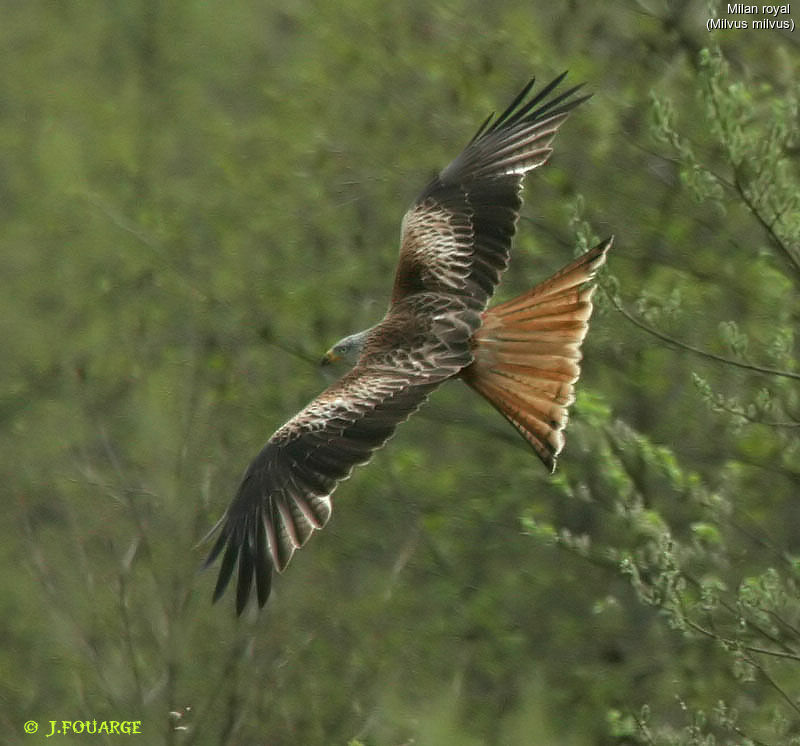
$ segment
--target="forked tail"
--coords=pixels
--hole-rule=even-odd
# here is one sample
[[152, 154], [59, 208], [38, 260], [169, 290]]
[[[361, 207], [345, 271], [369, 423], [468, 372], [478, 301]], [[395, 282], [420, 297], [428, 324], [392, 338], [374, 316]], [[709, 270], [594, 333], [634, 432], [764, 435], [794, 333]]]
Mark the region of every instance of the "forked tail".
[[614, 238], [609, 238], [586, 253], [548, 279], [517, 298], [492, 308], [485, 313], [482, 326], [474, 336], [474, 361], [461, 374], [466, 383], [483, 396], [514, 425], [552, 472], [564, 442], [563, 431], [568, 421], [568, 408], [574, 399], [574, 385], [580, 376], [581, 345], [585, 337], [593, 307], [592, 298], [595, 288], [590, 282], [604, 261]]

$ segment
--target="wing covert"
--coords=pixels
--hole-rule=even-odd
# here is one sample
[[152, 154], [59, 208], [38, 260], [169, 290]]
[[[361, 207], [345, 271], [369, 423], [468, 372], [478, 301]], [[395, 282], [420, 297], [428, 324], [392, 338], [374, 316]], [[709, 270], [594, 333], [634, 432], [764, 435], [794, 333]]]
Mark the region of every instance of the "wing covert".
[[395, 372], [377, 371], [359, 365], [322, 394], [275, 433], [247, 469], [231, 505], [212, 531], [218, 535], [205, 564], [206, 568], [222, 554], [222, 560], [213, 598], [214, 602], [222, 596], [238, 564], [236, 611], [241, 614], [255, 585], [259, 607], [266, 603], [271, 587], [272, 570], [283, 571], [295, 550], [303, 545], [314, 531], [323, 527], [332, 513], [331, 495], [340, 481], [347, 479], [356, 465], [365, 463], [393, 434], [397, 425], [409, 417], [424, 401], [429, 393], [447, 376], [443, 374], [415, 375], [399, 370]]
[[484, 310], [509, 260], [509, 253], [521, 205], [522, 180], [525, 174], [547, 161], [555, 134], [572, 109], [589, 96], [575, 97], [580, 85], [557, 95], [551, 95], [564, 78], [565, 72], [529, 99], [533, 79], [499, 117], [487, 119], [467, 146], [424, 190], [403, 218], [400, 254], [391, 302], [396, 303], [409, 295], [424, 292], [435, 292], [463, 297], [480, 310]]

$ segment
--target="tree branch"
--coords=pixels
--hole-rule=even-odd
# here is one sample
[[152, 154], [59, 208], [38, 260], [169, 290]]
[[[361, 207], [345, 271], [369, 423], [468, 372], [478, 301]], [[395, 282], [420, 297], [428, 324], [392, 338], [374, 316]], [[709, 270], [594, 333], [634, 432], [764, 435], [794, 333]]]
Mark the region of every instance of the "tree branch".
[[773, 244], [786, 259], [799, 278], [800, 278], [800, 257], [796, 256], [790, 248], [774, 230], [775, 223], [781, 218], [782, 214], [777, 212], [772, 222], [768, 222], [761, 213], [756, 202], [750, 199], [740, 179], [738, 169], [734, 170], [734, 185], [739, 196], [748, 209], [765, 231]]
[[644, 331], [669, 344], [697, 355], [714, 361], [762, 374], [784, 377], [800, 381], [800, 373], [765, 367], [739, 361], [712, 353], [693, 346], [672, 337], [658, 330], [634, 316], [621, 304], [617, 298], [605, 288], [603, 289], [614, 308], [633, 324]]

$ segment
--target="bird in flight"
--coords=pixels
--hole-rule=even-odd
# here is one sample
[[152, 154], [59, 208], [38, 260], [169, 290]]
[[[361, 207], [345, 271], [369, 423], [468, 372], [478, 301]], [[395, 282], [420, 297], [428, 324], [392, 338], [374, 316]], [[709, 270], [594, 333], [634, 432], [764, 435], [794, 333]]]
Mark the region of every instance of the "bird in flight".
[[572, 109], [590, 96], [575, 96], [581, 85], [557, 93], [566, 72], [533, 95], [533, 79], [498, 118], [490, 115], [460, 154], [427, 185], [403, 218], [399, 258], [389, 308], [383, 319], [373, 327], [341, 339], [326, 355], [325, 361], [344, 359], [354, 367], [274, 433], [247, 469], [231, 504], [208, 536], [218, 534], [204, 566], [223, 556], [212, 600], [221, 598], [238, 564], [236, 611], [241, 614], [254, 587], [260, 607], [270, 595], [273, 571], [283, 572], [296, 549], [327, 522], [332, 512], [331, 495], [357, 464], [364, 464], [444, 380], [459, 378], [489, 401], [516, 428], [551, 472], [564, 445], [564, 431], [579, 374], [580, 350], [592, 311], [593, 277], [605, 260], [612, 239], [601, 243], [523, 295], [487, 310], [488, 303], [507, 265], [520, 210], [524, 175], [547, 162], [555, 134]]

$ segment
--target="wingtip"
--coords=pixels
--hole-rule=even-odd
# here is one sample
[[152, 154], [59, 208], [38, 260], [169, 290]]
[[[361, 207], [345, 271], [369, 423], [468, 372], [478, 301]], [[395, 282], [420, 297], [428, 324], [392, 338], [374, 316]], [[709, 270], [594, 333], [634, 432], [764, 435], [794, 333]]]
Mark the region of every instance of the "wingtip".
[[599, 251], [601, 253], [605, 255], [610, 249], [613, 245], [615, 238], [614, 234], [611, 234], [610, 236], [600, 242], [596, 247]]
[[269, 544], [264, 523], [260, 518], [256, 522], [255, 534], [246, 531], [242, 533], [226, 524], [227, 513], [201, 541], [206, 541], [216, 532], [221, 531], [200, 570], [207, 570], [222, 554], [222, 560], [211, 600], [214, 605], [225, 594], [236, 574], [236, 594], [235, 607], [237, 616], [242, 616], [255, 587], [255, 596], [259, 609], [264, 607], [271, 593], [273, 566], [269, 552]]
[[[222, 531], [209, 552], [201, 567], [201, 571], [209, 568], [216, 560], [226, 545], [228, 536], [226, 532]], [[224, 515], [194, 548], [196, 548], [205, 543], [219, 530], [225, 519]]]

